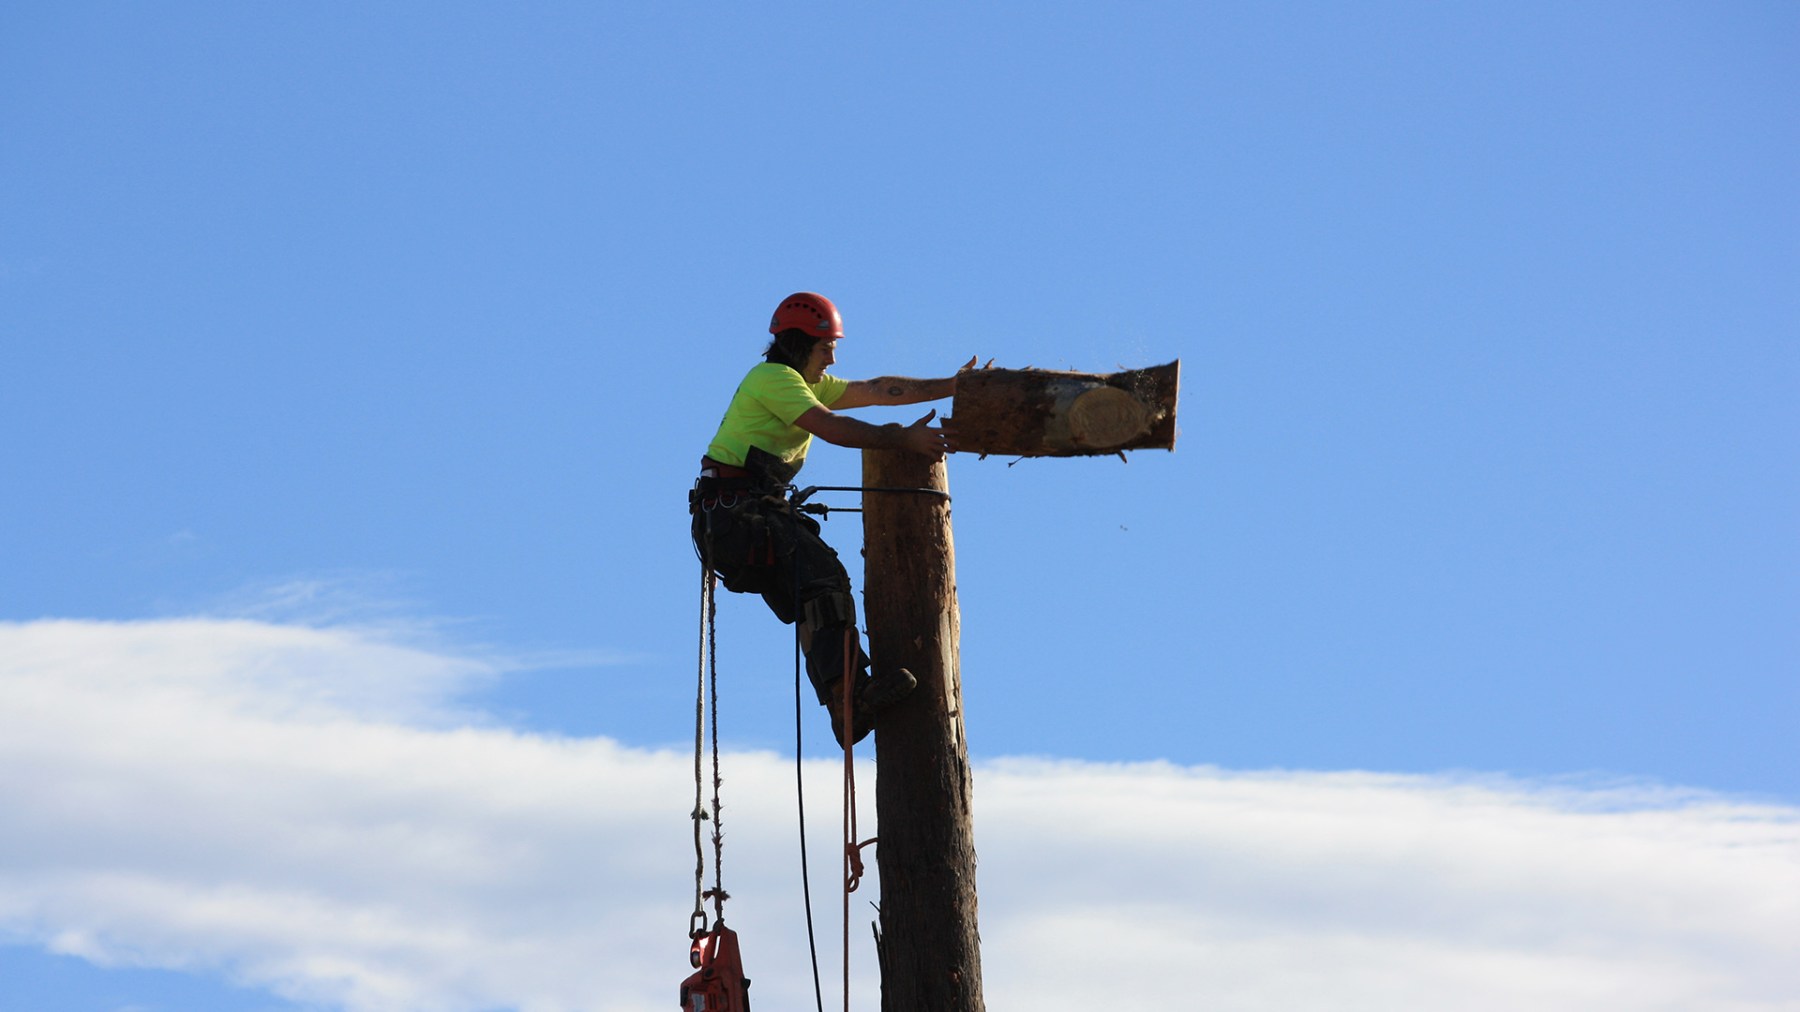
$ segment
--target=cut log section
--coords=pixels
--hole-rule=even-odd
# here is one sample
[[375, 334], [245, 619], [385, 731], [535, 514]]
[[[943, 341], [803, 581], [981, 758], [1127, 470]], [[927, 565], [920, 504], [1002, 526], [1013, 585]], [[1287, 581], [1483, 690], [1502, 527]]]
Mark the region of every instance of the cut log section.
[[953, 408], [957, 447], [962, 452], [1024, 456], [1071, 456], [1115, 454], [1125, 450], [1150, 448], [1173, 449], [1175, 440], [1179, 360], [1163, 366], [1105, 374], [1036, 370], [981, 369], [959, 373]]

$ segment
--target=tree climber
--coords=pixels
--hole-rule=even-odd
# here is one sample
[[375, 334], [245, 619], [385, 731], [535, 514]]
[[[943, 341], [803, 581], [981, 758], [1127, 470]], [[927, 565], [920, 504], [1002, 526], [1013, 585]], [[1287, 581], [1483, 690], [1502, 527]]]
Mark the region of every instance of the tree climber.
[[691, 498], [692, 536], [702, 559], [732, 592], [759, 593], [782, 623], [796, 623], [809, 679], [830, 714], [834, 733], [843, 745], [842, 680], [847, 666], [854, 672], [854, 739], [866, 736], [877, 713], [913, 691], [917, 679], [903, 667], [880, 668], [868, 675], [869, 659], [861, 646], [849, 576], [834, 550], [822, 540], [818, 523], [795, 508], [781, 493], [802, 467], [813, 436], [850, 448], [902, 449], [938, 457], [953, 450], [951, 420], [932, 428], [935, 409], [910, 425], [874, 425], [835, 412], [864, 406], [913, 404], [953, 396], [957, 380], [890, 377], [851, 381], [827, 374], [844, 328], [837, 308], [821, 294], [801, 292], [782, 300], [773, 315], [765, 361], [752, 368], [738, 387], [701, 462], [700, 477]]

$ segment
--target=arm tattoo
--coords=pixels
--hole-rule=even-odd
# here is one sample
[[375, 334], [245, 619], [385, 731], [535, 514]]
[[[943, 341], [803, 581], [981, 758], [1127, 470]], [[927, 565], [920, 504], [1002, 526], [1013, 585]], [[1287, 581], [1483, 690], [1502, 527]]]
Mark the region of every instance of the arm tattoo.
[[883, 376], [868, 381], [886, 403], [907, 404], [947, 397], [954, 391], [952, 381], [923, 379], [897, 376]]

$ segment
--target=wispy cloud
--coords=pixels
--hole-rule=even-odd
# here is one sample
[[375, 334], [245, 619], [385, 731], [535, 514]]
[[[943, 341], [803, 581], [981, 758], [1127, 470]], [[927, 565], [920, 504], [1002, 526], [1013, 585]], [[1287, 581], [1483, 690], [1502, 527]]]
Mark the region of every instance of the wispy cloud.
[[426, 621], [416, 618], [415, 603], [407, 598], [405, 577], [397, 573], [363, 569], [296, 574], [247, 584], [210, 602], [201, 612], [208, 617], [222, 617], [307, 626], [350, 625], [369, 630], [381, 630], [384, 637], [393, 638], [408, 630], [417, 631], [437, 629], [443, 624], [441, 620]]
[[[288, 996], [363, 1012], [419, 1009], [629, 1010], [669, 1008], [686, 966], [684, 932], [692, 899], [692, 756], [518, 733], [462, 712], [457, 701], [471, 684], [505, 675], [500, 662], [371, 632], [247, 620], [198, 619], [140, 623], [44, 622], [0, 627], [0, 932], [107, 966], [161, 966], [226, 976]], [[1166, 766], [1018, 760], [987, 764], [976, 773], [986, 991], [993, 1006], [1074, 1010], [1159, 1006], [1174, 988], [1211, 1009], [1775, 1010], [1800, 1006], [1800, 974], [1786, 957], [1800, 930], [1800, 811], [1662, 788], [1346, 773], [1244, 773]], [[766, 752], [727, 755], [727, 883], [760, 1005], [810, 1008], [788, 761]], [[872, 952], [856, 952], [862, 1008], [875, 1008]], [[834, 763], [808, 771], [817, 798], [832, 796]], [[830, 854], [831, 826], [816, 826], [815, 854]], [[835, 869], [824, 867], [814, 893], [829, 897]]]

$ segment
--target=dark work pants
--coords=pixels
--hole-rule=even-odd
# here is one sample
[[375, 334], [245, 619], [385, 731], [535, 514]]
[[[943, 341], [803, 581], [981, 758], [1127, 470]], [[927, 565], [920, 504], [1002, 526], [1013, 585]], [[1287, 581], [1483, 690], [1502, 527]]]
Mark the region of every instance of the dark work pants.
[[693, 510], [692, 535], [697, 551], [731, 592], [760, 594], [774, 614], [785, 624], [800, 623], [808, 676], [822, 705], [841, 689], [833, 685], [844, 673], [846, 645], [853, 651], [852, 670], [860, 677], [870, 662], [861, 647], [849, 577], [836, 552], [821, 538], [819, 525], [778, 495], [742, 491], [699, 500]]

